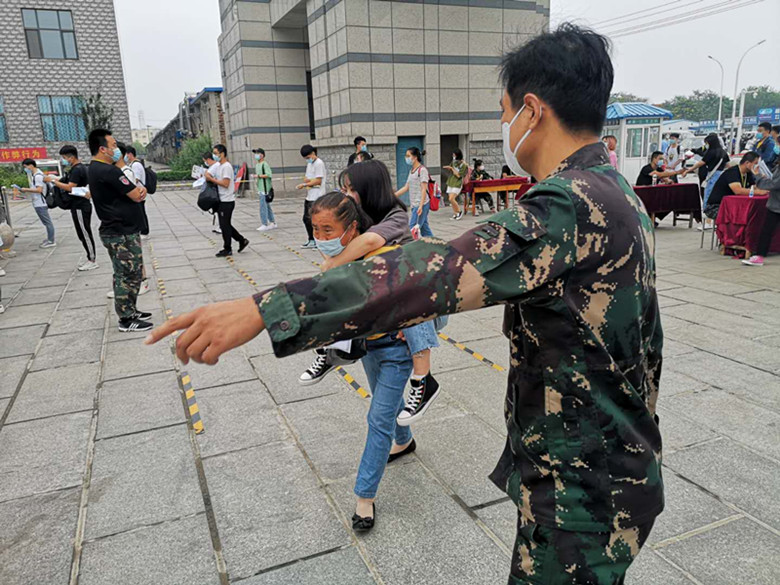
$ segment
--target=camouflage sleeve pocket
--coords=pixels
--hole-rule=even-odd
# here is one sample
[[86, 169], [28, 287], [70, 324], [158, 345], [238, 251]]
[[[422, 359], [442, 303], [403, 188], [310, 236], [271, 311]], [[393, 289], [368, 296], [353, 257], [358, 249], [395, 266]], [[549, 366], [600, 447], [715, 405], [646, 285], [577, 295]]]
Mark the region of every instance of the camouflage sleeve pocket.
[[254, 295], [254, 298], [273, 343], [279, 343], [295, 336], [300, 332], [301, 325], [299, 316], [293, 304], [289, 294], [284, 284], [280, 284], [276, 287], [265, 292]]

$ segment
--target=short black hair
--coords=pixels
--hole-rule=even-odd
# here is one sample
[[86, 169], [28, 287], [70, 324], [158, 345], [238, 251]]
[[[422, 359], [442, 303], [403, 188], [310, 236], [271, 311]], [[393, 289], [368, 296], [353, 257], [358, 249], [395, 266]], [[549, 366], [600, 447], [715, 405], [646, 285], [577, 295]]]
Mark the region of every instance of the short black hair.
[[308, 157], [311, 153], [317, 154], [317, 149], [311, 145], [309, 144], [305, 144], [307, 145], [302, 146], [300, 150], [300, 153], [302, 157]]
[[461, 148], [457, 148], [453, 150], [453, 155], [455, 156], [456, 160], [458, 160], [462, 161], [463, 159], [463, 154]]
[[126, 148], [126, 152], [127, 154], [131, 154], [135, 157], [137, 157], [137, 152], [134, 146], [130, 145], [127, 145]]
[[356, 146], [361, 142], [367, 142], [365, 138], [361, 136], [358, 136], [354, 138], [354, 145]]
[[617, 137], [615, 135], [609, 134], [608, 135], [604, 135], [601, 140], [606, 139], [613, 139], [617, 141]]
[[72, 156], [78, 159], [78, 151], [76, 147], [72, 145], [65, 145], [60, 148], [59, 153], [62, 156]]
[[265, 155], [265, 152], [263, 148], [257, 148], [252, 151], [253, 153]]
[[772, 127], [772, 131], [776, 132], [776, 133], [780, 134], [780, 125], [775, 125], [773, 126]]
[[212, 150], [216, 150], [218, 153], [223, 154], [227, 157], [227, 148], [222, 144], [217, 144], [212, 147]]
[[768, 132], [771, 131], [772, 127], [771, 123], [767, 122], [761, 122], [758, 127], [767, 130]]
[[663, 155], [663, 152], [658, 150], [651, 153], [650, 159], [651, 161], [658, 157]]
[[591, 30], [579, 27], [570, 23], [563, 23], [554, 32], [544, 33], [504, 55], [501, 67], [501, 81], [508, 94], [515, 109], [521, 108], [526, 93], [534, 93], [551, 107], [562, 124], [574, 132], [586, 131], [598, 134], [602, 130], [606, 116], [606, 110], [614, 80], [614, 69], [609, 55], [610, 43], [607, 38]]
[[674, 132], [669, 134], [670, 138], [675, 138], [679, 139], [681, 134]]
[[758, 154], [759, 153], [751, 152], [746, 152], [741, 159], [739, 164], [751, 163], [754, 162], [760, 158]]
[[215, 160], [214, 157], [213, 152], [209, 151], [210, 152], [205, 152], [203, 153], [202, 158], [204, 161], [207, 160]]
[[127, 154], [128, 150], [127, 151], [127, 147], [123, 142], [117, 141], [117, 147], [120, 151], [123, 156]]
[[106, 129], [95, 129], [90, 132], [88, 142], [91, 155], [94, 156], [98, 154], [100, 147], [107, 147], [107, 137], [112, 135], [111, 131]]
[[25, 166], [29, 165], [34, 166], [37, 168], [37, 164], [35, 160], [30, 158], [27, 158], [22, 161], [22, 165]]

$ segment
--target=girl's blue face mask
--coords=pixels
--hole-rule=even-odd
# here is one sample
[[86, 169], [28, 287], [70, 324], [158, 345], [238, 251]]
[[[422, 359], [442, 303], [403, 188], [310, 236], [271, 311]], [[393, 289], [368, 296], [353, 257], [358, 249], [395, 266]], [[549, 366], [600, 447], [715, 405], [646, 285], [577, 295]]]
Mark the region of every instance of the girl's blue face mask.
[[320, 240], [315, 238], [315, 242], [318, 248], [325, 256], [332, 257], [338, 256], [346, 247], [341, 241], [346, 233], [346, 230], [342, 235], [336, 238], [328, 240]]

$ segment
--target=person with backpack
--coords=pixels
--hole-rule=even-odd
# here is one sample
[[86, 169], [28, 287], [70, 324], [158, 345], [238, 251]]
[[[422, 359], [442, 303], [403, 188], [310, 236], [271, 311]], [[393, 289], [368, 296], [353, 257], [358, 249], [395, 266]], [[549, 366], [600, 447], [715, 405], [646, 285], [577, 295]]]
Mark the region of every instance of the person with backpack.
[[257, 178], [257, 184], [261, 222], [261, 224], [256, 231], [264, 231], [276, 229], [275, 217], [271, 206], [271, 202], [273, 198], [272, 177], [272, 169], [265, 159], [265, 151], [261, 147], [253, 150], [256, 163], [255, 173]]
[[[137, 158], [137, 151], [132, 145], [125, 146], [126, 152], [123, 158], [125, 163], [129, 167], [133, 174], [137, 183], [147, 189], [147, 193], [149, 193], [147, 186], [147, 172], [145, 167], [141, 161]], [[144, 221], [140, 236], [142, 240], [146, 240], [150, 238], [149, 231], [149, 223], [147, 214], [145, 208], [145, 200], [140, 202]]]
[[70, 211], [77, 235], [86, 253], [86, 260], [78, 266], [78, 271], [88, 271], [97, 269], [95, 241], [91, 229], [92, 205], [89, 192], [84, 195], [74, 195], [74, 189], [82, 189], [88, 187], [88, 174], [87, 167], [80, 161], [77, 148], [72, 145], [64, 145], [59, 152], [63, 168], [70, 167], [62, 180], [57, 180], [50, 176], [45, 176], [44, 180], [60, 190], [59, 206]]
[[419, 228], [419, 234], [423, 237], [433, 237], [434, 235], [428, 223], [428, 215], [430, 208], [430, 200], [429, 185], [433, 184], [427, 168], [422, 163], [422, 158], [427, 153], [413, 146], [406, 151], [405, 160], [407, 165], [411, 166], [405, 186], [395, 192], [397, 198], [408, 192], [410, 200], [410, 216], [409, 225], [411, 229]]
[[464, 216], [465, 209], [459, 209], [458, 200], [464, 185], [464, 181], [468, 179], [468, 166], [463, 160], [463, 154], [461, 149], [457, 148], [453, 151], [452, 160], [452, 165], [442, 167], [446, 170], [449, 170], [452, 174], [447, 180], [447, 187], [446, 191], [453, 210], [452, 220], [459, 220]]
[[33, 207], [41, 222], [45, 227], [47, 234], [47, 238], [41, 243], [39, 247], [44, 248], [56, 247], [55, 236], [55, 229], [49, 213], [46, 197], [47, 193], [50, 188], [48, 184], [44, 181], [44, 173], [38, 168], [35, 160], [27, 158], [22, 163], [29, 180], [29, 188], [15, 188], [14, 196], [17, 192], [32, 193], [31, 199]]

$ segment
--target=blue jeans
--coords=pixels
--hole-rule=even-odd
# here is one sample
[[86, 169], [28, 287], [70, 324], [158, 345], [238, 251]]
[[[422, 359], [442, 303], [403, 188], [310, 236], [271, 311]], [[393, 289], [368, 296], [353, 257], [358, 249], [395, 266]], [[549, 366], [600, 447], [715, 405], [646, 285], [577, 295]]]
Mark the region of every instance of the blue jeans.
[[368, 354], [361, 360], [368, 379], [372, 394], [371, 403], [367, 417], [368, 429], [365, 446], [358, 471], [354, 492], [360, 498], [374, 498], [385, 469], [393, 441], [397, 444], [406, 444], [412, 440], [411, 428], [396, 425], [396, 418], [404, 406], [404, 390], [413, 368], [412, 359], [406, 343], [396, 338], [397, 333], [393, 332], [380, 339], [366, 342]]
[[430, 201], [423, 206], [423, 211], [418, 221], [418, 214], [419, 206], [415, 206], [410, 209], [410, 229], [416, 225], [420, 225], [420, 233], [422, 237], [433, 237], [433, 233], [428, 222], [428, 216], [430, 208]]
[[271, 204], [266, 201], [265, 193], [261, 192], [259, 194], [259, 202], [261, 222], [263, 225], [267, 225], [271, 223], [275, 223], [275, 217], [272, 209]]
[[47, 241], [52, 243], [55, 242], [55, 229], [51, 218], [49, 212], [48, 207], [38, 207], [34, 207], [34, 208], [40, 220], [46, 228], [47, 236]]
[[434, 321], [427, 321], [402, 330], [411, 354], [414, 355], [427, 349], [435, 348], [439, 346], [437, 334], [434, 325]]

